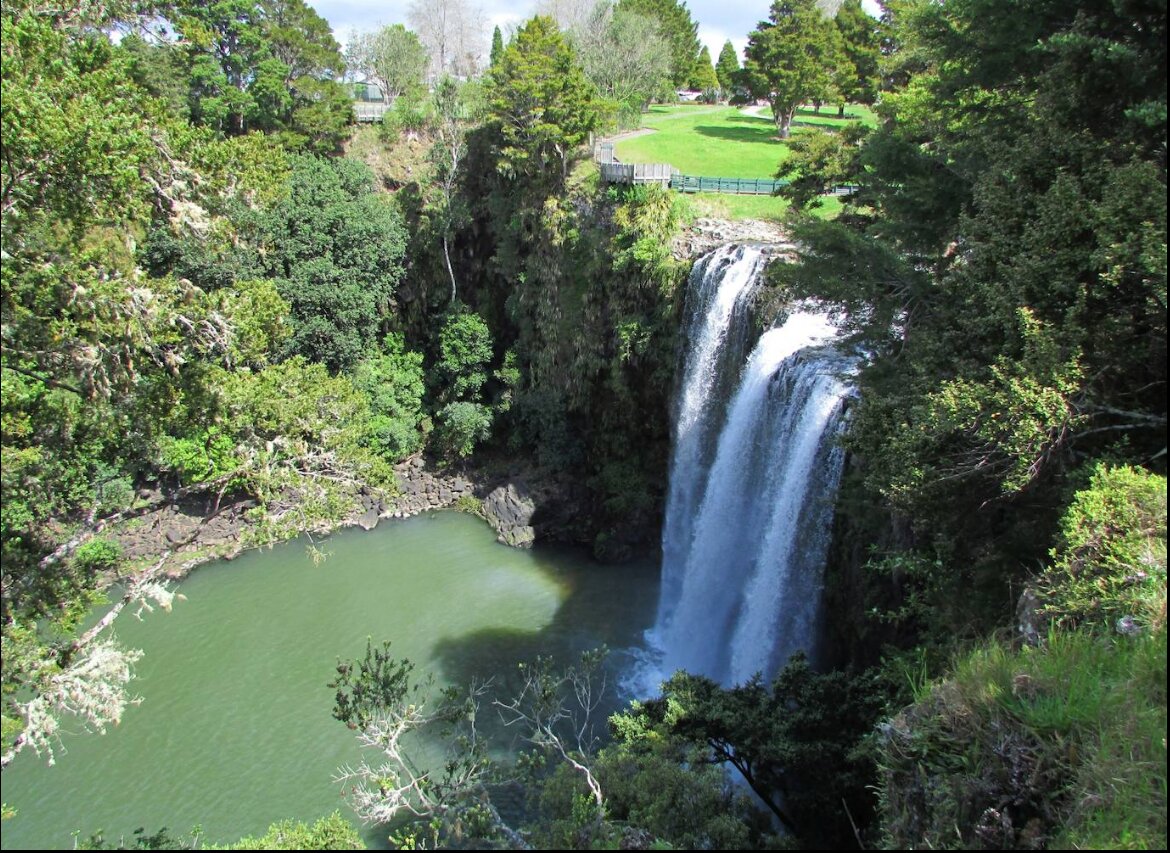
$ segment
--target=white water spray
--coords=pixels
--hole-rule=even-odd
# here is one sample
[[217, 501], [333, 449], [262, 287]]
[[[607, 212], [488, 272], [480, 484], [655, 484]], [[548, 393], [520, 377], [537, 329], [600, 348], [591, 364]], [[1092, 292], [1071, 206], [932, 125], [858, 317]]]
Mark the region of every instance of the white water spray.
[[[656, 674], [659, 679], [681, 668], [728, 684], [742, 682], [758, 671], [771, 678], [793, 652], [810, 647], [818, 621], [823, 569], [843, 455], [835, 440], [842, 427], [844, 402], [850, 390], [841, 378], [853, 365], [831, 345], [838, 333], [827, 314], [813, 310], [795, 310], [783, 325], [763, 333], [739, 374], [713, 367], [719, 357], [728, 357], [726, 342], [747, 319], [724, 307], [749, 293], [763, 263], [756, 256], [748, 269], [741, 254], [717, 281], [691, 281], [699, 295], [695, 311], [706, 310], [701, 326], [712, 334], [693, 335], [682, 382], [664, 539], [663, 586], [658, 621], [649, 638], [661, 655]], [[729, 271], [742, 264], [750, 279], [724, 295]], [[710, 277], [710, 264], [698, 271]]]

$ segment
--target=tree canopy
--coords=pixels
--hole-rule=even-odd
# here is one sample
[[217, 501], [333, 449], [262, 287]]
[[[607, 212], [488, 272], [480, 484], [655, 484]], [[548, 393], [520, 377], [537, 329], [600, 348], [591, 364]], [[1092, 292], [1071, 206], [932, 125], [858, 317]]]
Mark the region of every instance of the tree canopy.
[[721, 89], [726, 93], [731, 92], [736, 83], [740, 69], [740, 62], [738, 54], [731, 41], [727, 40], [723, 45], [716, 63], [716, 73]]
[[489, 99], [491, 115], [500, 138], [498, 167], [503, 174], [539, 185], [563, 187], [570, 164], [581, 146], [600, 122], [600, 107], [595, 87], [587, 78], [572, 49], [551, 19], [537, 16], [526, 23], [505, 50], [491, 81]]
[[685, 87], [694, 73], [701, 47], [697, 33], [698, 27], [685, 3], [674, 0], [619, 0], [617, 7], [619, 11], [633, 12], [657, 21], [663, 35], [669, 43], [671, 56], [670, 77], [672, 84], [678, 87]]
[[844, 59], [839, 34], [831, 19], [825, 16], [814, 0], [774, 0], [768, 21], [762, 21], [750, 35], [742, 77], [754, 97], [767, 99], [771, 106], [779, 138], [787, 139], [796, 110], [803, 102], [829, 100], [837, 72]]
[[381, 89], [384, 101], [388, 102], [412, 89], [421, 85], [430, 61], [429, 55], [416, 34], [408, 30], [400, 23], [383, 27], [375, 32], [355, 34], [347, 47], [346, 58], [350, 71], [362, 74], [370, 81], [377, 83]]
[[401, 277], [405, 235], [399, 213], [387, 200], [373, 193], [373, 175], [366, 166], [350, 160], [324, 160], [304, 156], [294, 162], [287, 196], [262, 216], [264, 264], [291, 308], [293, 328], [286, 351], [327, 365], [335, 371], [352, 367], [378, 337], [382, 320], [392, 307], [395, 289]]
[[568, 32], [586, 74], [601, 94], [616, 104], [623, 125], [635, 125], [652, 99], [670, 94], [670, 47], [656, 19], [625, 8], [615, 8], [600, 2], [594, 9], [592, 16]]

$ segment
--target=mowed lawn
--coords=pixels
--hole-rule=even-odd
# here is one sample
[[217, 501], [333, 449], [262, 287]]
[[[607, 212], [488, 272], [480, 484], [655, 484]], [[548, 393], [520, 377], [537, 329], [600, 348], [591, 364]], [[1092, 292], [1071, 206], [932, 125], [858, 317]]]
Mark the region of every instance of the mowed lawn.
[[[643, 127], [655, 132], [618, 141], [615, 147], [615, 155], [622, 163], [668, 163], [684, 174], [711, 177], [740, 178], [772, 178], [787, 154], [788, 147], [776, 138], [776, 129], [769, 110], [765, 108], [760, 115], [746, 115], [734, 106], [653, 106], [643, 118]], [[794, 135], [812, 126], [839, 127], [859, 119], [872, 121], [872, 113], [851, 105], [844, 120], [836, 119], [836, 107], [826, 107], [819, 116], [810, 109], [799, 110], [793, 125]]]
[[[667, 163], [687, 175], [724, 178], [774, 178], [779, 165], [788, 154], [788, 146], [776, 138], [776, 128], [769, 109], [765, 107], [759, 115], [747, 115], [737, 107], [697, 105], [655, 105], [643, 118], [643, 127], [654, 132], [617, 141], [614, 153], [621, 163]], [[705, 213], [726, 218], [780, 219], [788, 204], [775, 197], [700, 193], [687, 196]], [[838, 119], [836, 106], [827, 107], [818, 115], [811, 108], [799, 110], [793, 124], [793, 135], [812, 127], [839, 128], [856, 121], [872, 124], [875, 120], [872, 112], [862, 106], [850, 105], [844, 119]], [[841, 208], [837, 199], [826, 199], [819, 215], [833, 215]]]

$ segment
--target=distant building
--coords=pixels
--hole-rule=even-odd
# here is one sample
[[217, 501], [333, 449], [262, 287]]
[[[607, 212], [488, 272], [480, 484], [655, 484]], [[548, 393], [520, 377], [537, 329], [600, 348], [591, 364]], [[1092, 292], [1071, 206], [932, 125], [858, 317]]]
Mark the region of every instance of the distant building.
[[703, 92], [692, 90], [678, 90], [676, 94], [681, 102], [696, 102], [703, 96]]
[[381, 89], [377, 84], [366, 82], [356, 82], [352, 84], [351, 96], [356, 102], [363, 103], [383, 103], [385, 100]]

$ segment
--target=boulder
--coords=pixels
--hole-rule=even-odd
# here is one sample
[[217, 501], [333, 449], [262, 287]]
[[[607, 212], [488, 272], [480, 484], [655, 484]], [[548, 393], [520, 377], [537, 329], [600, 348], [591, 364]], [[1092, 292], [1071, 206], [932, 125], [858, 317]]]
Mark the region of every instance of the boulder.
[[508, 483], [493, 490], [483, 501], [483, 511], [486, 519], [497, 531], [499, 540], [514, 547], [530, 547], [535, 539], [535, 529], [530, 525], [536, 510], [536, 505], [524, 483]]

